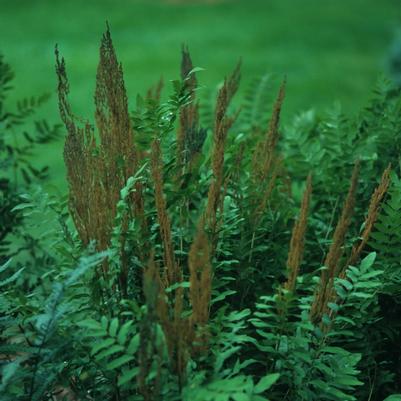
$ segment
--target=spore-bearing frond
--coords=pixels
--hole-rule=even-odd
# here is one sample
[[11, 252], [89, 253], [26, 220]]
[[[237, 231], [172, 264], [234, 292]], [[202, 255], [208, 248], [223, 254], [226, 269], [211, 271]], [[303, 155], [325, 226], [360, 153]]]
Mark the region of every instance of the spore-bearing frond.
[[[99, 250], [104, 250], [109, 246], [120, 192], [129, 177], [134, 175], [138, 165], [137, 153], [134, 146], [133, 135], [128, 109], [128, 102], [123, 77], [122, 66], [118, 61], [113, 45], [109, 28], [101, 39], [99, 64], [97, 70], [95, 97], [95, 119], [100, 142], [97, 143], [94, 127], [86, 121], [81, 127], [72, 111], [68, 101], [69, 87], [64, 59], [60, 57], [56, 47], [56, 70], [58, 77], [58, 89], [60, 114], [67, 130], [67, 134], [64, 150], [64, 157], [67, 169], [67, 174], [70, 190], [70, 210], [82, 241], [86, 246], [92, 240], [96, 241]], [[141, 213], [141, 192], [140, 183], [137, 183], [128, 215], [132, 215], [136, 212]], [[127, 225], [123, 221], [123, 225], [127, 230]]]

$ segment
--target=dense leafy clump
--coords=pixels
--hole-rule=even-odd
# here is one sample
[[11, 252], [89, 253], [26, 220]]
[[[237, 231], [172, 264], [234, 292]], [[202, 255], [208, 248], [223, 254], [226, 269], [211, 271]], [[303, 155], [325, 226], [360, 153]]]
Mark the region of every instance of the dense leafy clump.
[[[4, 182], [15, 187], [0, 241], [10, 241], [16, 231], [36, 238], [28, 223], [44, 224], [40, 250], [23, 259], [3, 245], [0, 272], [1, 400], [141, 400], [257, 401], [270, 400], [400, 400], [401, 355], [398, 351], [400, 338], [401, 272], [400, 263], [401, 187], [399, 161], [401, 138], [401, 91], [387, 82], [379, 84], [369, 105], [352, 119], [335, 108], [326, 116], [318, 116], [312, 111], [299, 115], [286, 129], [280, 128], [280, 114], [285, 101], [285, 79], [272, 97], [272, 88], [277, 86], [267, 75], [251, 83], [241, 109], [232, 104], [240, 82], [240, 63], [219, 87], [213, 103], [201, 101], [198, 83], [200, 69], [194, 68], [188, 49], [183, 47], [180, 79], [172, 82], [172, 95], [163, 95], [163, 81], [138, 98], [133, 111], [125, 90], [122, 66], [118, 62], [109, 30], [102, 37], [96, 82], [94, 123], [75, 117], [68, 99], [70, 89], [65, 61], [55, 50], [60, 113], [66, 132], [64, 152], [69, 188], [68, 201], [51, 198], [39, 188], [24, 188], [9, 175]], [[0, 102], [11, 78], [10, 68], [2, 63], [0, 81]], [[18, 148], [7, 144], [0, 163], [7, 164]], [[11, 132], [12, 124], [6, 123], [1, 134]], [[37, 257], [46, 251], [46, 260]]]

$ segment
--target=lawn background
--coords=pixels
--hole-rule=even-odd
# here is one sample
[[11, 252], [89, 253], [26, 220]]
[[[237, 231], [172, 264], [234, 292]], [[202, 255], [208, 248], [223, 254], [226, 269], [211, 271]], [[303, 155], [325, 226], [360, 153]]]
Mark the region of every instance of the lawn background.
[[[55, 92], [56, 80], [54, 69], [54, 47], [57, 42], [61, 53], [66, 59], [71, 87], [71, 99], [75, 113], [91, 119], [99, 40], [108, 20], [118, 56], [123, 65], [131, 110], [134, 106], [136, 93], [143, 92], [163, 75], [165, 82], [178, 77], [181, 43], [188, 43], [195, 65], [206, 68], [200, 77], [201, 84], [212, 89], [232, 69], [240, 56], [243, 60], [243, 88], [255, 77], [268, 72], [280, 77], [286, 74], [288, 81], [287, 96], [283, 113], [284, 122], [288, 122], [296, 113], [313, 107], [321, 111], [340, 101], [345, 112], [352, 113], [364, 105], [377, 78], [387, 71], [387, 56], [395, 30], [401, 25], [401, 0], [258, 0], [194, 1], [128, 0], [124, 1], [100, 0], [30, 0], [0, 0], [0, 50], [16, 72], [15, 89], [10, 100], [12, 104], [16, 99], [45, 92], [53, 93], [50, 100], [38, 113], [53, 122], [59, 122]], [[62, 157], [62, 140], [41, 150], [37, 155], [38, 162], [50, 164], [52, 173], [52, 184], [59, 188], [65, 188], [64, 171]]]

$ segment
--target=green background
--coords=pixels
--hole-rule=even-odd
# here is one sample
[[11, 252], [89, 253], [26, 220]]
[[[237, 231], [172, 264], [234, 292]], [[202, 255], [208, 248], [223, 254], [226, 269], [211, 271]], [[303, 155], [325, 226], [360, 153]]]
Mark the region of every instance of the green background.
[[[54, 65], [54, 47], [57, 42], [61, 53], [66, 59], [71, 87], [71, 100], [76, 114], [91, 119], [99, 41], [107, 20], [110, 24], [114, 42], [119, 58], [123, 65], [131, 110], [135, 104], [135, 97], [138, 92], [144, 93], [162, 75], [166, 81], [179, 77], [180, 45], [188, 44], [195, 65], [205, 68], [199, 78], [202, 85], [212, 89], [233, 67], [241, 56], [243, 60], [243, 88], [253, 78], [268, 72], [280, 77], [286, 74], [288, 83], [283, 119], [287, 123], [294, 114], [312, 107], [322, 111], [338, 100], [342, 103], [344, 111], [352, 113], [364, 105], [378, 76], [387, 73], [387, 58], [394, 32], [401, 23], [401, 0], [299, 0], [149, 1], [73, 0], [64, 1], [48, 0], [0, 0], [0, 50], [16, 72], [15, 88], [9, 101], [13, 103], [16, 99], [48, 92], [53, 93], [50, 101], [42, 107], [38, 115], [46, 117], [52, 122], [58, 122]], [[59, 187], [64, 187], [61, 140], [39, 151], [37, 157], [41, 162], [49, 164], [53, 171], [52, 183]]]

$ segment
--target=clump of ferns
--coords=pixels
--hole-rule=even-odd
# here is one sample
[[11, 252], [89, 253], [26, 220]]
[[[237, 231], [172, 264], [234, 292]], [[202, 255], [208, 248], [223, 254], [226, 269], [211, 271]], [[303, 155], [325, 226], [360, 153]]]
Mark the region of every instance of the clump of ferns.
[[[208, 333], [202, 328], [208, 322], [211, 282], [211, 258], [212, 246], [217, 234], [217, 211], [220, 205], [220, 190], [223, 180], [224, 145], [228, 130], [233, 121], [226, 113], [228, 105], [238, 86], [239, 68], [227, 79], [220, 92], [217, 105], [212, 162], [213, 177], [210, 182], [205, 209], [200, 218], [188, 254], [188, 275], [191, 284], [189, 294], [184, 298], [184, 279], [182, 269], [176, 258], [171, 222], [165, 196], [163, 150], [161, 143], [163, 136], [172, 129], [175, 116], [182, 106], [181, 128], [177, 140], [177, 149], [184, 149], [185, 157], [176, 159], [177, 182], [198, 151], [204, 133], [197, 126], [197, 114], [195, 106], [187, 105], [186, 87], [193, 97], [193, 79], [184, 55], [183, 73], [189, 76], [176, 85], [176, 94], [167, 105], [167, 109], [157, 106], [157, 99], [149, 99], [151, 110], [136, 118], [138, 134], [152, 133], [149, 150], [144, 150], [136, 145], [129, 115], [121, 67], [117, 61], [108, 30], [102, 39], [95, 97], [96, 110], [95, 115], [101, 144], [97, 146], [94, 128], [87, 122], [80, 128], [70, 108], [67, 98], [69, 89], [64, 60], [60, 60], [56, 51], [60, 112], [68, 132], [64, 152], [70, 189], [70, 211], [84, 246], [94, 239], [99, 250], [105, 250], [113, 244], [115, 261], [105, 260], [98, 272], [99, 286], [106, 291], [105, 300], [113, 299], [113, 292], [119, 290], [122, 299], [127, 296], [130, 261], [126, 246], [131, 220], [136, 222], [142, 247], [134, 247], [140, 268], [139, 275], [149, 270], [159, 285], [157, 312], [166, 337], [173, 370], [177, 373], [182, 384], [190, 344], [195, 340], [199, 345], [191, 349], [202, 349]], [[149, 164], [147, 186], [140, 178], [130, 182], [130, 177], [135, 177], [145, 163]], [[193, 310], [188, 318], [182, 316], [188, 300]], [[118, 228], [112, 229], [117, 218]], [[195, 140], [200, 142], [193, 146]]]
[[[261, 301], [256, 306], [255, 318], [251, 320], [261, 337], [260, 349], [266, 351], [269, 356], [268, 369], [274, 368], [286, 372], [282, 378], [285, 383], [285, 375], [291, 372], [296, 375], [301, 372], [291, 369], [290, 365], [294, 363], [306, 364], [311, 363], [315, 351], [319, 354], [325, 350], [332, 354], [342, 354], [346, 358], [353, 358], [353, 366], [361, 359], [357, 352], [364, 353], [360, 343], [367, 345], [369, 341], [360, 334], [360, 327], [367, 327], [376, 321], [377, 307], [377, 296], [366, 302], [382, 284], [380, 276], [384, 271], [371, 269], [374, 257], [366, 258], [362, 263], [359, 270], [353, 267], [359, 260], [368, 241], [390, 181], [390, 166], [384, 171], [380, 184], [372, 195], [368, 212], [360, 238], [354, 245], [349, 255], [344, 258], [343, 254], [346, 234], [349, 228], [355, 201], [359, 163], [356, 163], [351, 180], [351, 184], [333, 236], [332, 242], [325, 259], [320, 278], [316, 285], [310, 281], [305, 281], [306, 275], [298, 284], [297, 294], [295, 294], [300, 265], [302, 258], [311, 184], [309, 176], [301, 208], [300, 216], [293, 229], [287, 263], [288, 273], [285, 285], [279, 286], [275, 295], [261, 297]], [[287, 382], [289, 397], [294, 390], [300, 398], [300, 389], [291, 388], [291, 384], [311, 382], [312, 387], [317, 383], [313, 376], [320, 374], [316, 372], [311, 376], [289, 378]], [[352, 386], [361, 384], [356, 377], [358, 372], [355, 370], [343, 381], [351, 386], [347, 390], [354, 390]], [[374, 364], [374, 358], [369, 361], [370, 355], [367, 351], [362, 365]], [[302, 333], [299, 339], [305, 341], [309, 338], [310, 344], [305, 348], [295, 339]], [[314, 391], [317, 397], [317, 390], [325, 390], [318, 384]], [[345, 354], [351, 350], [355, 353], [355, 358]], [[351, 317], [359, 315], [358, 323], [354, 322]], [[332, 376], [333, 386], [341, 389]], [[292, 352], [291, 362], [288, 362], [288, 352]], [[303, 397], [313, 399], [312, 395], [306, 393]], [[329, 383], [330, 375], [325, 378], [325, 384]], [[293, 357], [301, 359], [297, 362], [292, 361]], [[335, 350], [326, 347], [342, 347]], [[360, 309], [365, 311], [362, 319]], [[326, 373], [332, 371], [326, 368]]]
[[[211, 133], [209, 159], [202, 156], [207, 133], [200, 123], [196, 93], [197, 81], [188, 50], [183, 48], [182, 81], [176, 81], [174, 94], [165, 105], [160, 102], [161, 81], [139, 104], [133, 115], [129, 115], [121, 65], [117, 61], [109, 30], [102, 39], [95, 97], [96, 121], [100, 139], [99, 146], [94, 129], [89, 123], [79, 125], [67, 100], [69, 90], [64, 61], [57, 56], [60, 113], [68, 131], [64, 153], [70, 189], [70, 211], [84, 246], [95, 240], [98, 251], [113, 248], [112, 258], [102, 263], [96, 275], [100, 290], [111, 315], [114, 307], [129, 296], [146, 304], [149, 311], [139, 338], [147, 351], [140, 356], [139, 388], [142, 396], [150, 398], [158, 384], [151, 384], [149, 377], [158, 378], [162, 368], [151, 364], [151, 351], [160, 352], [153, 342], [155, 326], [161, 327], [169, 357], [170, 371], [176, 375], [178, 388], [182, 390], [187, 380], [187, 367], [192, 358], [207, 362], [210, 351], [211, 323], [219, 310], [219, 302], [233, 294], [231, 308], [251, 306], [259, 296], [277, 287], [276, 293], [256, 305], [275, 323], [252, 322], [272, 329], [272, 333], [260, 333], [270, 345], [260, 347], [270, 355], [266, 368], [279, 368], [274, 357], [286, 346], [282, 339], [291, 337], [308, 367], [306, 375], [300, 377], [295, 391], [299, 391], [315, 370], [311, 361], [318, 356], [330, 332], [332, 317], [336, 318], [335, 305], [341, 304], [337, 283], [346, 286], [352, 278], [349, 273], [363, 254], [389, 181], [389, 168], [384, 173], [381, 182], [372, 197], [366, 220], [359, 239], [348, 253], [344, 253], [354, 211], [360, 165], [356, 163], [342, 211], [332, 213], [332, 221], [338, 220], [336, 227], [327, 231], [333, 238], [318, 251], [325, 254], [318, 284], [308, 280], [297, 288], [304, 248], [313, 178], [308, 177], [299, 217], [290, 233], [293, 212], [291, 190], [287, 165], [278, 148], [280, 113], [285, 93], [285, 81], [280, 87], [267, 130], [259, 136], [256, 144], [230, 135], [239, 112], [230, 114], [230, 105], [239, 85], [240, 64], [226, 79], [218, 92]], [[346, 391], [353, 389], [357, 357], [344, 350], [338, 352], [344, 370], [349, 362], [346, 380], [352, 381]], [[307, 250], [312, 269], [319, 267], [321, 255]], [[280, 266], [287, 264], [287, 272], [279, 284]], [[176, 138], [172, 141], [167, 134], [174, 130], [176, 118], [178, 122]], [[332, 350], [326, 348], [329, 364], [335, 364]], [[317, 391], [323, 384], [317, 381], [311, 391]], [[251, 172], [241, 170], [245, 164], [251, 164]], [[282, 244], [290, 242], [288, 254]], [[315, 353], [313, 357], [306, 355], [312, 349]], [[302, 397], [308, 399], [307, 391]]]
[[[356, 117], [345, 117], [344, 113], [339, 106], [334, 107], [322, 115], [311, 110], [298, 115], [291, 124], [287, 126], [284, 134], [283, 151], [291, 161], [288, 166], [294, 189], [298, 188], [300, 183], [309, 171], [314, 171], [314, 186], [318, 211], [313, 218], [312, 226], [316, 233], [315, 238], [324, 248], [330, 235], [332, 226], [329, 222], [336, 217], [340, 210], [343, 196], [346, 190], [347, 176], [355, 158], [359, 158], [363, 167], [360, 176], [358, 200], [354, 213], [357, 221], [362, 219], [369, 201], [369, 196], [377, 184], [384, 169], [391, 163], [394, 170], [398, 171], [400, 131], [400, 114], [399, 89], [394, 88], [388, 80], [380, 80], [367, 106]], [[357, 235], [359, 227], [355, 226], [351, 229], [351, 235]], [[330, 178], [334, 174], [338, 179], [334, 180]], [[324, 257], [324, 250], [320, 256]]]

